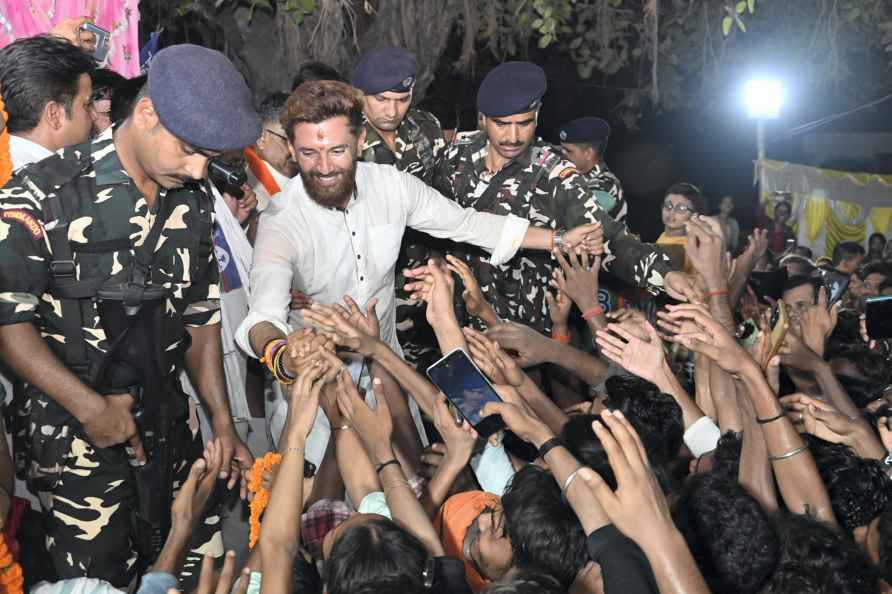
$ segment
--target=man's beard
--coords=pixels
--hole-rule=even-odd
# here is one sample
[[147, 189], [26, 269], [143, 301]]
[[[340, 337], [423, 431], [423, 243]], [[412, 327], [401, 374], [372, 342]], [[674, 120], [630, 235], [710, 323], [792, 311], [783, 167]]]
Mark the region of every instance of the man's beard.
[[[323, 207], [341, 208], [355, 189], [355, 177], [357, 165], [355, 158], [348, 169], [336, 169], [328, 174], [323, 175], [315, 171], [305, 171], [299, 167], [302, 181], [305, 189], [310, 198]], [[322, 185], [319, 181], [323, 177], [327, 178], [335, 175], [340, 178], [336, 184], [331, 186]]]

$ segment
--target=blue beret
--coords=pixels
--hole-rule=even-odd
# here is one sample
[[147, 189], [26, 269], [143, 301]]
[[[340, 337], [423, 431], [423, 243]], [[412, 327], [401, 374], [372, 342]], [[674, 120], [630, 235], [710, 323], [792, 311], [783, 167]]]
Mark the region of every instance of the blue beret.
[[400, 47], [384, 47], [371, 50], [362, 55], [354, 69], [351, 82], [367, 96], [390, 91], [400, 93], [408, 92], [412, 90], [416, 81], [417, 67], [416, 61], [408, 50]]
[[530, 62], [506, 62], [493, 69], [484, 79], [478, 91], [477, 100], [477, 110], [487, 117], [503, 117], [531, 111], [538, 108], [547, 88], [547, 84], [544, 69]]
[[261, 121], [252, 106], [251, 94], [242, 76], [222, 53], [204, 47], [188, 44], [168, 46], [156, 54], [151, 61], [148, 74], [148, 93], [161, 122], [169, 132], [193, 147], [218, 151], [240, 149], [256, 142], [261, 133]]
[[570, 121], [562, 127], [559, 133], [561, 143], [579, 144], [579, 143], [599, 145], [606, 141], [609, 137], [610, 133], [610, 126], [605, 120], [595, 117], [584, 117]]

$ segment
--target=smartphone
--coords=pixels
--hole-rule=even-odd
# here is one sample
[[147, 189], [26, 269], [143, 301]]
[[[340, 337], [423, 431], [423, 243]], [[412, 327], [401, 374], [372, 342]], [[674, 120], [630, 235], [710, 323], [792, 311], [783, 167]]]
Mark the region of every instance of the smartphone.
[[765, 358], [762, 362], [762, 367], [766, 368], [770, 360], [777, 355], [782, 346], [787, 333], [789, 329], [789, 321], [785, 303], [779, 300], [775, 306], [771, 321], [770, 347]]
[[81, 25], [80, 30], [92, 33], [96, 40], [95, 48], [92, 54], [93, 58], [99, 63], [103, 62], [108, 54], [110, 33], [92, 23], [88, 22]]
[[892, 296], [882, 296], [865, 299], [866, 325], [868, 336], [873, 339], [883, 339], [892, 337]]
[[851, 278], [850, 276], [839, 272], [835, 270], [830, 270], [819, 268], [818, 270], [827, 293], [827, 307], [831, 307], [843, 297], [849, 285]]
[[487, 402], [498, 402], [502, 401], [484, 374], [479, 370], [465, 351], [460, 348], [452, 351], [430, 366], [427, 370], [428, 377], [443, 393], [449, 401], [474, 428], [480, 437], [485, 438], [505, 428], [502, 418], [498, 414], [483, 418], [482, 411]]
[[753, 272], [750, 277], [749, 283], [753, 291], [760, 300], [764, 302], [780, 300], [783, 294], [784, 286], [788, 277], [787, 270], [782, 267], [774, 271], [766, 272]]

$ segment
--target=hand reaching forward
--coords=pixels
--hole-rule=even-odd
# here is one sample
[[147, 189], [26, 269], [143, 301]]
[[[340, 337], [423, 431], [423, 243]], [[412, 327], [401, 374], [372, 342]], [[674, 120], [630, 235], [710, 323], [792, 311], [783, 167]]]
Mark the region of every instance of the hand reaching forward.
[[662, 342], [653, 326], [646, 322], [644, 328], [647, 335], [647, 340], [643, 340], [618, 324], [610, 324], [604, 329], [596, 332], [596, 341], [603, 355], [628, 371], [653, 383], [658, 383], [665, 358]]
[[468, 313], [473, 316], [482, 319], [488, 315], [491, 311], [493, 316], [495, 316], [494, 311], [480, 289], [479, 283], [469, 267], [463, 260], [451, 255], [446, 255], [447, 269], [460, 277], [464, 286], [464, 290], [462, 293], [462, 298], [465, 303]]
[[605, 410], [601, 414], [601, 420], [595, 420], [592, 424], [593, 429], [607, 453], [608, 460], [616, 478], [617, 488], [615, 493], [601, 476], [589, 468], [583, 468], [579, 475], [588, 485], [613, 524], [628, 537], [642, 546], [650, 541], [663, 538], [675, 529], [667, 501], [650, 467], [645, 449], [638, 434], [621, 412]]
[[477, 433], [467, 420], [453, 414], [444, 396], [440, 395], [435, 402], [434, 411], [434, 424], [446, 446], [446, 460], [457, 465], [464, 466], [469, 461], [477, 440]]
[[359, 393], [348, 371], [344, 368], [338, 376], [338, 404], [343, 417], [361, 439], [372, 460], [377, 459], [379, 453], [388, 451], [391, 446], [393, 427], [393, 422], [387, 401], [383, 394], [382, 383], [379, 378], [374, 378], [373, 385], [377, 403], [375, 410], [369, 407]]
[[464, 327], [463, 332], [474, 361], [494, 384], [505, 384], [517, 387], [521, 385], [526, 376], [516, 361], [501, 349], [499, 345], [481, 333], [469, 327]]
[[403, 272], [407, 279], [415, 279], [414, 282], [407, 282], [405, 286], [406, 291], [410, 293], [413, 300], [422, 300], [427, 303], [426, 316], [428, 322], [432, 327], [437, 328], [455, 321], [455, 315], [453, 302], [454, 280], [443, 262], [431, 258], [427, 265]]
[[223, 466], [222, 445], [219, 438], [207, 443], [202, 457], [194, 462], [185, 481], [180, 488], [171, 506], [172, 530], [181, 530], [190, 535], [206, 508], [208, 502], [213, 491], [219, 474]]
[[698, 330], [688, 333], [680, 333], [671, 337], [672, 341], [681, 344], [690, 350], [702, 354], [712, 360], [728, 373], [740, 373], [748, 363], [753, 363], [752, 359], [745, 349], [727, 331], [724, 327], [713, 318], [703, 305], [696, 304], [667, 305], [668, 312], [662, 316], [670, 321], [677, 322], [691, 321], [695, 323]]
[[848, 444], [857, 431], [857, 422], [842, 414], [831, 404], [810, 397], [804, 394], [797, 393], [785, 396], [780, 399], [787, 411], [787, 415], [798, 429], [832, 443], [844, 443]]
[[371, 356], [379, 340], [377, 333], [373, 334], [378, 327], [378, 320], [375, 311], [377, 300], [373, 299], [369, 304], [367, 316], [363, 314], [351, 299], [352, 308], [350, 313], [339, 305], [329, 306], [315, 304], [308, 310], [303, 311], [304, 319], [320, 332], [331, 339], [336, 345], [344, 347], [366, 356]]
[[558, 250], [553, 250], [552, 254], [560, 266], [553, 271], [553, 278], [550, 284], [566, 295], [584, 312], [598, 305], [598, 276], [600, 269], [601, 258], [598, 254], [594, 256], [593, 262], [589, 266], [589, 254], [584, 252], [579, 248], [577, 248], [566, 256]]
[[517, 362], [522, 368], [531, 367], [549, 361], [550, 348], [553, 342], [532, 328], [516, 322], [504, 322], [488, 330], [485, 334], [489, 339], [495, 341], [505, 349], [518, 353]]

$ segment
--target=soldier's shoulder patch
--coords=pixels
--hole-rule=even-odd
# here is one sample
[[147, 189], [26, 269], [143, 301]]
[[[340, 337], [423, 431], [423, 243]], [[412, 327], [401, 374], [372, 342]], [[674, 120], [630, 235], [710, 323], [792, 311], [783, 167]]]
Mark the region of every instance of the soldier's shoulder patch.
[[565, 166], [558, 172], [557, 176], [562, 182], [574, 174], [579, 174], [578, 170], [573, 166]]
[[39, 239], [43, 237], [43, 227], [31, 213], [24, 209], [6, 209], [0, 212], [0, 218], [7, 220], [13, 220], [20, 224], [31, 234], [34, 239]]

